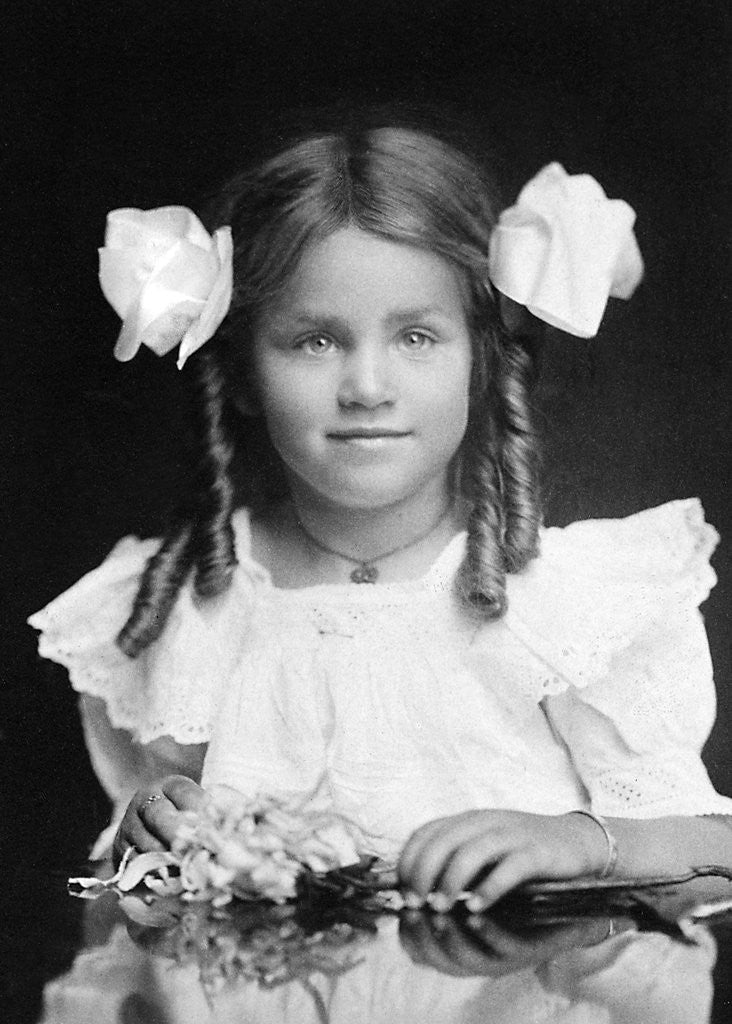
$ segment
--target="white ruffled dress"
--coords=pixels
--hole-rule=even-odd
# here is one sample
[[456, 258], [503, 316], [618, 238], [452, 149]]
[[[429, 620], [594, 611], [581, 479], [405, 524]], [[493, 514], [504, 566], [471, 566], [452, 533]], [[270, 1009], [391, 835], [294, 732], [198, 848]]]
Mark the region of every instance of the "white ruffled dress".
[[359, 824], [369, 851], [391, 859], [414, 828], [430, 819], [476, 807], [511, 808], [553, 815], [588, 806], [601, 815], [633, 817], [732, 813], [732, 800], [716, 793], [699, 756], [715, 717], [715, 694], [705, 629], [698, 608], [716, 580], [708, 561], [718, 539], [696, 499], [677, 501], [618, 520], [592, 520], [543, 531], [540, 557], [508, 581], [509, 612], [497, 622], [478, 625], [458, 607], [451, 584], [464, 552], [465, 534], [455, 536], [423, 579], [399, 583], [278, 589], [251, 556], [248, 513], [236, 513], [238, 565], [231, 589], [220, 599], [204, 601], [184, 588], [161, 638], [136, 661], [124, 657], [113, 641], [128, 614], [144, 566], [158, 542], [121, 540], [103, 564], [29, 620], [41, 632], [40, 654], [66, 665], [81, 701], [91, 760], [119, 815], [133, 791], [153, 769], [144, 753], [150, 741], [166, 735], [181, 743], [208, 743], [202, 782], [227, 784], [246, 792], [313, 794]]

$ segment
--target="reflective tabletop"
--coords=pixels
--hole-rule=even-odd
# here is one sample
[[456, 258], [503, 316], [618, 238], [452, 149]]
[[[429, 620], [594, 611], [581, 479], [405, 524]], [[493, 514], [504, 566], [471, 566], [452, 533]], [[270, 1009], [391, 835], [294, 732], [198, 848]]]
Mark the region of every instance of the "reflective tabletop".
[[7, 924], [6, 986], [16, 998], [4, 1020], [68, 1024], [211, 1024], [218, 1022], [317, 1024], [418, 1024], [488, 1021], [507, 1024], [610, 1022], [648, 1024], [720, 1024], [732, 1019], [732, 881], [708, 876], [670, 884], [561, 886], [535, 886], [484, 915], [470, 915], [461, 903], [450, 914], [400, 907], [399, 898], [307, 899], [283, 906], [234, 902], [226, 906], [106, 894], [91, 902], [68, 896], [65, 870], [17, 880], [28, 889]]

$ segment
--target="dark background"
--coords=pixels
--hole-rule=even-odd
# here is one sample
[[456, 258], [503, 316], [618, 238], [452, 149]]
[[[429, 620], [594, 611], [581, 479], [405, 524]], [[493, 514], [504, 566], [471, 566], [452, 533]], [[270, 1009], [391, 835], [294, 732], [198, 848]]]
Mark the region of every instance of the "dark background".
[[[119, 324], [96, 287], [96, 255], [107, 210], [120, 206], [194, 205], [200, 190], [238, 165], [254, 135], [285, 107], [343, 101], [384, 103], [396, 99], [443, 103], [473, 124], [478, 140], [505, 157], [507, 198], [547, 161], [560, 160], [570, 172], [589, 171], [611, 195], [626, 198], [639, 214], [636, 231], [647, 264], [646, 280], [630, 304], [612, 302], [599, 337], [590, 344], [556, 336], [550, 343], [541, 400], [547, 436], [547, 520], [559, 524], [587, 516], [623, 515], [672, 498], [699, 495], [725, 540], [731, 537], [728, 294], [728, 26], [723, 2], [656, 0], [517, 0], [500, 6], [487, 0], [372, 0], [368, 3], [282, 0], [195, 3], [58, 1], [54, 4], [17, 3], [5, 22], [3, 188], [2, 416], [2, 667], [0, 722], [5, 860], [19, 872], [9, 895], [23, 891], [23, 868], [81, 859], [107, 811], [87, 761], [64, 671], [38, 663], [26, 617], [98, 563], [124, 532], [155, 530], [183, 475], [180, 400], [174, 364], [144, 352], [131, 364], [116, 364], [110, 356]], [[731, 544], [714, 558], [721, 581], [705, 608], [718, 681], [720, 717], [704, 757], [718, 787], [732, 794]], [[34, 970], [9, 985], [29, 1014], [39, 979], [59, 967], [64, 956], [41, 926], [25, 939], [16, 914], [2, 934], [10, 946], [31, 942], [37, 954]], [[77, 921], [71, 912], [62, 926], [72, 935]]]

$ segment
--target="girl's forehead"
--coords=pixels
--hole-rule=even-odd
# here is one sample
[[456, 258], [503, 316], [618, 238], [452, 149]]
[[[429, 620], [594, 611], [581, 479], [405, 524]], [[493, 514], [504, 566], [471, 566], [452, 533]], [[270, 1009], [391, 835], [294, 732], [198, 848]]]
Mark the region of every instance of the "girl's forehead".
[[316, 309], [323, 304], [339, 307], [357, 306], [387, 308], [434, 308], [450, 314], [464, 314], [465, 296], [462, 275], [449, 260], [427, 248], [385, 238], [353, 226], [339, 229], [323, 238], [311, 243], [304, 251], [273, 305], [281, 312], [297, 309]]

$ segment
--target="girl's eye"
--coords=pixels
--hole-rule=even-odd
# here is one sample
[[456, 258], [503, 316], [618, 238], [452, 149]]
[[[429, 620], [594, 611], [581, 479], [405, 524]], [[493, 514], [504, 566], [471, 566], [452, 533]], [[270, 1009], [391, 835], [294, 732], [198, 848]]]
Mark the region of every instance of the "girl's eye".
[[301, 339], [297, 342], [295, 347], [306, 354], [318, 356], [328, 353], [334, 347], [334, 342], [328, 336], [317, 334], [313, 334]]
[[416, 330], [412, 330], [405, 333], [402, 337], [401, 342], [404, 348], [409, 352], [415, 354], [420, 354], [428, 351], [435, 343], [435, 339], [430, 335], [422, 331]]

